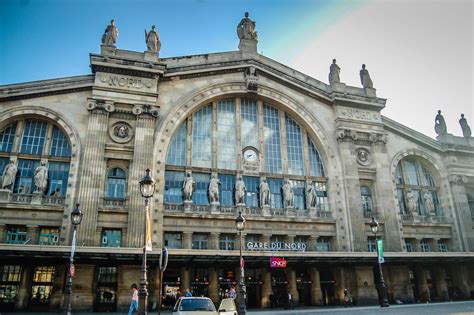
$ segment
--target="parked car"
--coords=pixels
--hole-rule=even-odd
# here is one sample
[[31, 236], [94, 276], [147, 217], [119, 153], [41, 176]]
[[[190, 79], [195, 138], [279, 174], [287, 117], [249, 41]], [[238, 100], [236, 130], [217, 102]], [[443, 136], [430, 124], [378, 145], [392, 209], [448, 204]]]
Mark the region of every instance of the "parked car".
[[181, 297], [176, 303], [171, 314], [176, 315], [237, 315], [237, 311], [236, 306], [233, 299], [229, 298], [223, 299], [218, 310], [216, 308], [212, 300], [206, 297]]

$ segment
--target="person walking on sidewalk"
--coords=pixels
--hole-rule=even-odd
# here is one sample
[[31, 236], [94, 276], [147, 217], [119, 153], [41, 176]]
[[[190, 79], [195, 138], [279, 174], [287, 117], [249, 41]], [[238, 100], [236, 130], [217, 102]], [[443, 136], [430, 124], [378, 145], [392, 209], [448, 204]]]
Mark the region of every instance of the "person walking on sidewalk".
[[129, 310], [128, 315], [132, 315], [134, 311], [135, 310], [136, 310], [138, 314], [138, 299], [139, 301], [138, 294], [138, 289], [137, 284], [133, 283], [131, 286], [132, 293], [132, 297], [130, 306]]

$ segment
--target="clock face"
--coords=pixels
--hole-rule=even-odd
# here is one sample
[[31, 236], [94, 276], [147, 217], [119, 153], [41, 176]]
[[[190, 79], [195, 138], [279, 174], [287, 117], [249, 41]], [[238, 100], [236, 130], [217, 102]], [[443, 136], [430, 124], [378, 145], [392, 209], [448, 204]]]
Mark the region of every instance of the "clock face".
[[244, 159], [249, 162], [255, 162], [257, 159], [257, 152], [251, 149], [248, 149], [244, 151]]

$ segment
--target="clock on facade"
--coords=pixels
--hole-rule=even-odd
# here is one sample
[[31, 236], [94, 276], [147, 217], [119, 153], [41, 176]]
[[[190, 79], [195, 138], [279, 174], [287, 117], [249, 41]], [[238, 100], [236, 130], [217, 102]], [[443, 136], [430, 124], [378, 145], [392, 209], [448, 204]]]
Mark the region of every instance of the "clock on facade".
[[250, 162], [254, 162], [256, 161], [258, 157], [257, 153], [254, 149], [248, 148], [249, 149], [245, 149], [243, 153], [245, 161]]

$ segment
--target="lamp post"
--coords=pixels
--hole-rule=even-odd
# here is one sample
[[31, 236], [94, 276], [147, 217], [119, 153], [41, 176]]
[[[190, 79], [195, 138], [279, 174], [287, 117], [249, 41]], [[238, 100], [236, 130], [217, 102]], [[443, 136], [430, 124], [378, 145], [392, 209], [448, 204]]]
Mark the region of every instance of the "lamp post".
[[245, 228], [245, 219], [242, 214], [240, 210], [239, 213], [235, 220], [236, 227], [239, 232], [240, 244], [240, 269], [239, 292], [239, 302], [238, 309], [240, 315], [246, 315], [246, 291], [244, 271], [244, 261], [242, 256], [243, 240], [242, 236], [242, 232]]
[[387, 307], [389, 306], [387, 294], [387, 290], [384, 279], [382, 267], [379, 254], [380, 255], [377, 236], [379, 224], [375, 219], [373, 216], [372, 219], [370, 223], [370, 227], [372, 232], [375, 236], [375, 238], [377, 246], [377, 260], [379, 272], [379, 302], [381, 307]]
[[65, 290], [66, 295], [65, 296], [66, 299], [64, 313], [67, 315], [71, 315], [71, 307], [72, 285], [72, 278], [75, 272], [75, 268], [73, 262], [76, 243], [76, 238], [77, 226], [82, 222], [83, 213], [81, 212], [79, 203], [77, 203], [75, 208], [71, 211], [71, 222], [73, 226], [73, 235], [71, 245], [71, 250], [69, 263], [68, 274]]
[[153, 196], [155, 189], [155, 180], [151, 177], [150, 173], [150, 169], [146, 169], [146, 173], [144, 177], [139, 181], [141, 194], [145, 199], [144, 241], [143, 246], [143, 253], [141, 274], [139, 296], [139, 305], [138, 314], [141, 315], [147, 314], [148, 297], [147, 284], [147, 255], [146, 256], [147, 249], [148, 234], [150, 233], [148, 224], [149, 214], [149, 199]]

